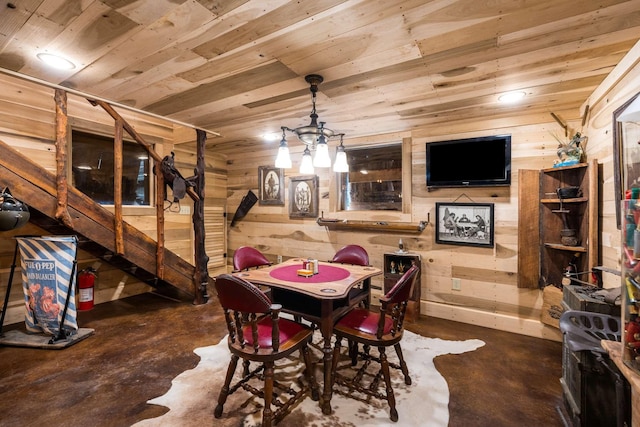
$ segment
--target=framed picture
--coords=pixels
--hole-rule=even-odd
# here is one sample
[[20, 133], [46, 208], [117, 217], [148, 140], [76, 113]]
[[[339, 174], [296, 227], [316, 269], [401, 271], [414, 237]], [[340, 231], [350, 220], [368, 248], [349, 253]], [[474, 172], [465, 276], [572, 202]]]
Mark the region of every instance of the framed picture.
[[267, 166], [261, 166], [258, 168], [259, 184], [259, 205], [277, 205], [284, 206], [284, 193], [285, 189], [284, 184], [284, 169]]
[[303, 218], [307, 217], [314, 218], [318, 218], [318, 201], [319, 197], [318, 176], [303, 176], [290, 178], [289, 213], [289, 218]]
[[436, 234], [436, 243], [445, 244], [490, 247], [494, 247], [494, 204], [464, 203], [436, 203], [436, 219], [437, 223]]
[[625, 111], [640, 95], [638, 92], [613, 112], [612, 124], [613, 128], [614, 180], [616, 218], [617, 228], [620, 229], [621, 225], [621, 207], [619, 201], [624, 200], [626, 191], [634, 187], [640, 187], [640, 124], [634, 121], [620, 121], [618, 120]]

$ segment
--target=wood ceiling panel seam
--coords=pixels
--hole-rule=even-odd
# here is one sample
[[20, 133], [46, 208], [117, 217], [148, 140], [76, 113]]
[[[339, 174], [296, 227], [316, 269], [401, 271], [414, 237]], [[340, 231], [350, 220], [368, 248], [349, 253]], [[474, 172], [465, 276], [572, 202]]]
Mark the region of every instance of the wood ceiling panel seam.
[[[300, 0], [296, 2], [288, 2], [277, 8], [269, 11], [237, 28], [232, 32], [225, 33], [194, 48], [195, 52], [209, 59], [221, 55], [228, 54], [238, 49], [243, 49], [246, 45], [255, 46], [270, 40], [284, 33], [298, 29], [308, 23], [334, 13], [339, 13], [341, 9], [339, 6], [344, 3], [352, 4], [359, 3], [365, 0]], [[267, 29], [262, 29], [260, 25], [266, 23]]]
[[[188, 2], [170, 12], [171, 13], [131, 36], [111, 50], [108, 55], [104, 55], [94, 61], [85, 69], [78, 71], [70, 80], [77, 85], [90, 85], [96, 96], [111, 90], [129, 75], [129, 80], [160, 65], [169, 63], [171, 59], [178, 59], [186, 55], [195, 55], [187, 49], [178, 47], [180, 39], [204, 32], [203, 25], [212, 20], [213, 16], [203, 7], [197, 3]], [[193, 65], [183, 59], [175, 63], [181, 67], [192, 67]], [[198, 55], [194, 60], [198, 62], [205, 62], [204, 58], [198, 61]], [[138, 55], [140, 51], [144, 52], [144, 56]], [[187, 35], [183, 34], [187, 28]], [[176, 74], [177, 70], [171, 73]]]

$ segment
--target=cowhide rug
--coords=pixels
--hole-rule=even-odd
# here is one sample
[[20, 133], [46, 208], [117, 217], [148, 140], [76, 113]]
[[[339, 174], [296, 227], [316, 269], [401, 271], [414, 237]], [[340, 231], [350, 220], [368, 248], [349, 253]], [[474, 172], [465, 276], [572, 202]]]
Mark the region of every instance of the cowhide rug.
[[[170, 409], [162, 416], [135, 423], [135, 427], [160, 426], [182, 427], [201, 426], [255, 426], [260, 424], [262, 407], [262, 401], [241, 389], [228, 397], [221, 419], [214, 419], [213, 411], [217, 403], [218, 394], [224, 380], [230, 356], [227, 346], [227, 338], [225, 337], [216, 345], [198, 348], [193, 351], [202, 358], [200, 362], [194, 369], [183, 372], [172, 381], [172, 386], [166, 394], [148, 401], [149, 404], [161, 405]], [[391, 369], [393, 385], [399, 417], [398, 426], [414, 426], [447, 427], [449, 419], [448, 405], [449, 393], [447, 383], [434, 366], [434, 357], [447, 354], [460, 354], [476, 350], [484, 345], [483, 341], [475, 339], [463, 341], [448, 341], [435, 338], [426, 338], [405, 330], [401, 344], [413, 384], [406, 386], [400, 371]], [[314, 427], [353, 426], [391, 426], [387, 402], [374, 399], [368, 404], [344, 396], [334, 391], [331, 403], [333, 412], [330, 416], [323, 415], [318, 404], [308, 397], [279, 423], [279, 427], [310, 426]], [[294, 383], [302, 374], [303, 363], [299, 357], [293, 357], [276, 366], [276, 374], [283, 383]], [[322, 394], [322, 363], [317, 363], [315, 369]], [[387, 352], [390, 361], [396, 361], [395, 351], [391, 347]], [[320, 359], [319, 347], [312, 348], [316, 359]], [[321, 342], [321, 337], [316, 335], [313, 342]], [[238, 363], [237, 375], [241, 370], [241, 363]]]

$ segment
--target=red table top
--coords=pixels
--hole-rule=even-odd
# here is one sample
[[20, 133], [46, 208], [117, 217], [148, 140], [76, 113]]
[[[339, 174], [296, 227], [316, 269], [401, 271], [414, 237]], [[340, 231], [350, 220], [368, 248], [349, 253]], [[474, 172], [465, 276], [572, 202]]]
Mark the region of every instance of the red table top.
[[296, 271], [303, 268], [301, 264], [299, 265], [293, 265], [283, 266], [270, 271], [269, 275], [275, 279], [301, 283], [320, 283], [338, 281], [349, 277], [350, 272], [342, 267], [325, 265], [320, 264], [318, 270], [318, 274], [308, 277], [298, 276]]

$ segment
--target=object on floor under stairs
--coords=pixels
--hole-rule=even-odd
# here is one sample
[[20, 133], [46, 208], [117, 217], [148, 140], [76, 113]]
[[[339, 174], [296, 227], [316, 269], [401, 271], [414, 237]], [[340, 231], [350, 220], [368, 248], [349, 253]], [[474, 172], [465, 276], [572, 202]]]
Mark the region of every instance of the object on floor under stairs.
[[[75, 301], [77, 236], [53, 236], [31, 237], [18, 236], [5, 297], [0, 326], [0, 345], [55, 349], [65, 348], [93, 334], [93, 329], [78, 328], [76, 317], [77, 312]], [[25, 330], [13, 330], [3, 333], [2, 328], [10, 294], [18, 250], [21, 256], [21, 267], [25, 305]]]

